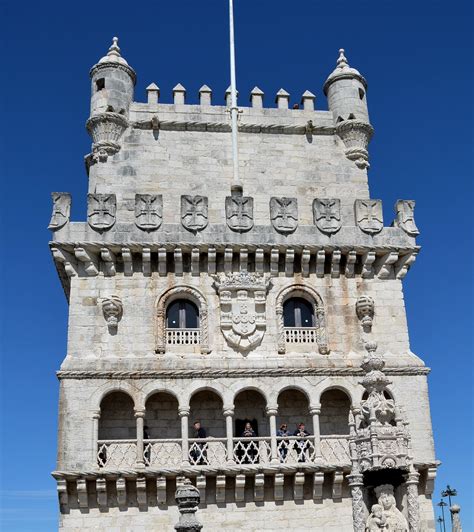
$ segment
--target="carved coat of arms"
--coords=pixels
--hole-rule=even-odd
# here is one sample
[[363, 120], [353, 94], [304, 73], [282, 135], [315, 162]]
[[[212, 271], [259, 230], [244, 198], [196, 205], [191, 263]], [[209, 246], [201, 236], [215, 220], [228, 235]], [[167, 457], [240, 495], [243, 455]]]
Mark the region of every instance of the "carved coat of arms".
[[296, 230], [298, 223], [298, 217], [297, 198], [288, 198], [284, 197], [278, 198], [273, 196], [270, 200], [270, 215], [273, 226], [279, 233], [290, 233]]
[[221, 315], [221, 330], [228, 343], [245, 353], [260, 344], [266, 330], [266, 318], [265, 314], [266, 304], [266, 295], [269, 285], [269, 281], [263, 275], [256, 273], [241, 272], [229, 274], [222, 273], [216, 276], [215, 285], [220, 299]]
[[225, 202], [226, 218], [228, 227], [234, 231], [247, 232], [254, 226], [253, 207], [253, 198], [249, 197], [244, 197], [241, 195], [234, 195], [226, 197]]
[[184, 227], [190, 231], [196, 232], [204, 229], [208, 223], [208, 198], [200, 195], [193, 196], [189, 195], [183, 195], [181, 198], [181, 220]]
[[116, 194], [88, 194], [88, 224], [94, 229], [101, 231], [108, 229], [114, 225], [116, 220]]
[[409, 235], [411, 236], [415, 236], [419, 234], [419, 231], [417, 227], [415, 222], [414, 215], [415, 201], [411, 200], [397, 200], [395, 207], [397, 215], [395, 225], [399, 227]]
[[135, 223], [141, 230], [150, 231], [158, 229], [162, 223], [163, 204], [162, 195], [136, 194], [135, 197]]
[[313, 203], [313, 212], [314, 222], [320, 231], [330, 234], [336, 233], [340, 229], [342, 224], [341, 217], [341, 211], [340, 200], [338, 199], [316, 198]]
[[376, 200], [369, 199], [365, 200], [355, 200], [355, 215], [357, 224], [360, 228], [363, 231], [370, 234], [375, 234], [380, 232], [383, 228], [383, 221], [382, 204], [381, 200]]
[[52, 216], [49, 224], [48, 229], [55, 231], [63, 227], [67, 223], [69, 222], [70, 215], [71, 199], [71, 195], [68, 193], [53, 192], [52, 195], [53, 205]]

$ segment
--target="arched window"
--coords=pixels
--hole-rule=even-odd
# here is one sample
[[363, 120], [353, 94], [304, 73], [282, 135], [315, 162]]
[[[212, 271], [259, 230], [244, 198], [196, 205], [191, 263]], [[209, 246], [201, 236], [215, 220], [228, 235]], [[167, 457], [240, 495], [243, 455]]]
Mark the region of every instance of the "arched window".
[[284, 327], [314, 327], [315, 325], [314, 312], [313, 305], [305, 299], [298, 297], [293, 297], [284, 301], [283, 310]]
[[195, 329], [199, 328], [199, 312], [197, 307], [191, 300], [180, 299], [174, 301], [168, 305], [166, 313], [166, 325], [168, 329]]

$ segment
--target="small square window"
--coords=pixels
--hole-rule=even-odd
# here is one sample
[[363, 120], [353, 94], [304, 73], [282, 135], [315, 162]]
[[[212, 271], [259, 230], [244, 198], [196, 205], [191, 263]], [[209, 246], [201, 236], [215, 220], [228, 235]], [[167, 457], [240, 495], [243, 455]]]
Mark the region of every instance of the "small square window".
[[105, 87], [105, 78], [100, 78], [96, 80], [96, 90], [97, 92], [104, 89]]

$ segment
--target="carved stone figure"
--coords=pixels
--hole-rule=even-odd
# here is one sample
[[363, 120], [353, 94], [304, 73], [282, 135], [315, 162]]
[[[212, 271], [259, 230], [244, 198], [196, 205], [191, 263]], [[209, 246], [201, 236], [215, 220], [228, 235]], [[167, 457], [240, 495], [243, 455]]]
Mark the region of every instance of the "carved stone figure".
[[375, 488], [376, 495], [378, 500], [378, 504], [383, 508], [383, 517], [386, 521], [385, 530], [388, 532], [408, 532], [408, 522], [401, 512], [396, 506], [396, 501], [394, 495], [394, 489], [392, 485], [388, 484], [384, 484]]
[[195, 232], [203, 230], [208, 225], [208, 198], [200, 195], [193, 196], [189, 195], [183, 195], [181, 198], [181, 216], [182, 224], [187, 230]]
[[411, 236], [415, 236], [419, 234], [419, 231], [415, 223], [414, 215], [415, 201], [411, 200], [398, 200], [395, 206], [397, 217], [395, 221], [395, 225], [399, 227], [409, 235]]
[[364, 296], [360, 296], [356, 302], [356, 311], [358, 318], [361, 322], [364, 332], [371, 332], [372, 328], [374, 313], [374, 300], [369, 296], [362, 295]]
[[71, 197], [70, 193], [54, 192], [52, 194], [53, 205], [52, 216], [49, 224], [48, 229], [55, 231], [63, 227], [67, 222], [68, 224], [70, 217]]
[[374, 504], [371, 509], [371, 512], [367, 520], [365, 531], [368, 532], [376, 532], [380, 530], [387, 530], [387, 519], [384, 514], [383, 507], [379, 504]]
[[238, 348], [245, 352], [260, 344], [265, 332], [266, 326], [265, 310], [266, 306], [266, 295], [269, 285], [269, 281], [265, 279], [263, 275], [256, 273], [241, 272], [230, 274], [222, 273], [215, 277], [215, 285], [220, 298], [221, 314], [221, 331], [229, 344]]
[[234, 231], [245, 232], [250, 230], [254, 226], [253, 205], [253, 198], [249, 197], [245, 197], [240, 193], [239, 193], [226, 197], [225, 202], [226, 218], [228, 227]]
[[325, 233], [332, 234], [340, 230], [342, 224], [341, 217], [340, 199], [326, 199], [316, 198], [313, 202], [313, 214], [314, 222], [318, 229]]
[[370, 199], [366, 200], [355, 200], [355, 211], [356, 221], [361, 230], [370, 234], [375, 234], [380, 232], [383, 228], [383, 223], [382, 204], [381, 200], [375, 200]]
[[281, 197], [283, 198], [272, 197], [270, 200], [270, 215], [273, 226], [279, 233], [290, 233], [296, 230], [298, 223], [298, 217], [297, 198], [291, 198]]
[[116, 218], [116, 194], [88, 194], [88, 222], [91, 227], [96, 230], [101, 231], [111, 228], [115, 224]]
[[102, 300], [102, 311], [110, 332], [116, 331], [119, 322], [122, 316], [123, 312], [123, 306], [121, 301], [118, 296], [111, 296]]
[[136, 194], [135, 197], [135, 224], [141, 229], [147, 231], [152, 231], [157, 229], [162, 225], [163, 209], [163, 202], [162, 195]]

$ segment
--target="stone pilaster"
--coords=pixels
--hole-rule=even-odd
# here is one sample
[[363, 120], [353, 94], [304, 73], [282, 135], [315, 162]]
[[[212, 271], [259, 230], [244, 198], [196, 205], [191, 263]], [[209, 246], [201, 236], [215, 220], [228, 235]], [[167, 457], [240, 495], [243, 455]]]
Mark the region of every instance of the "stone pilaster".
[[348, 476], [349, 486], [351, 491], [353, 522], [354, 532], [365, 532], [366, 508], [363, 496], [363, 475], [355, 473]]

